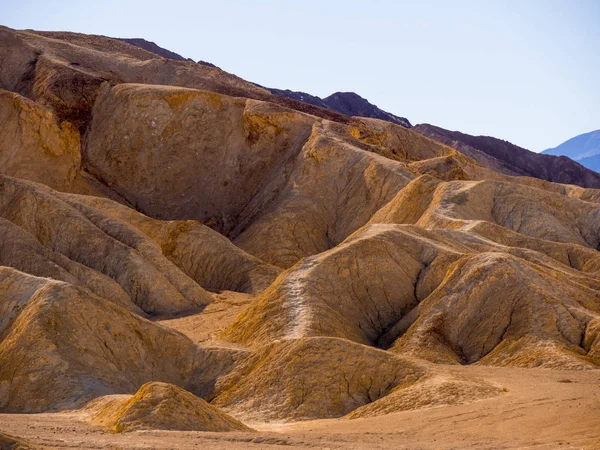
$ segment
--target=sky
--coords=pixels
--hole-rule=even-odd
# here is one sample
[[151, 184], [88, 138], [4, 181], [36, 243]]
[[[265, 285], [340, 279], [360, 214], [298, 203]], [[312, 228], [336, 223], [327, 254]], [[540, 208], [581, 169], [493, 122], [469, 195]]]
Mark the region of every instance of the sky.
[[323, 97], [338, 91], [354, 91], [386, 111], [408, 118], [413, 124], [427, 123], [472, 134], [498, 137], [534, 151], [554, 147], [574, 136], [600, 128], [600, 0], [488, 0], [484, 1], [320, 0], [214, 0], [208, 1], [154, 0], [0, 0], [0, 24], [18, 29], [61, 30], [120, 37], [142, 37], [189, 58], [208, 61], [231, 73], [264, 86], [302, 91]]

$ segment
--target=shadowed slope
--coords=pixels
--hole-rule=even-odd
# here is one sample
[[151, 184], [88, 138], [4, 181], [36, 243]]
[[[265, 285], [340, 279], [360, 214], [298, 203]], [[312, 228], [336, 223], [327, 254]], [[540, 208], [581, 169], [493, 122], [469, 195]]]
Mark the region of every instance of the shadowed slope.
[[252, 292], [260, 292], [274, 280], [279, 270], [243, 252], [222, 236], [196, 222], [163, 222], [149, 218], [115, 202], [105, 199], [59, 193], [43, 186], [3, 176], [0, 180], [0, 232], [5, 238], [0, 246], [0, 263], [39, 276], [48, 276], [88, 288], [93, 292], [133, 311], [154, 314], [176, 314], [201, 308], [213, 300], [202, 287], [213, 290], [223, 289]]
[[0, 367], [0, 410], [8, 412], [38, 412], [53, 408], [72, 408], [95, 396], [134, 390], [145, 381], [159, 379], [176, 383], [185, 383], [186, 376], [193, 372], [195, 348], [185, 337], [153, 324], [125, 310], [82, 289], [64, 283], [34, 277], [3, 267], [0, 271], [3, 287], [0, 302], [5, 317], [0, 334], [0, 357], [3, 363]]
[[310, 338], [294, 341], [276, 342], [261, 349], [227, 376], [219, 380], [216, 397], [213, 403], [246, 420], [301, 420], [342, 416], [360, 406], [374, 401], [384, 396], [393, 388], [401, 384], [414, 382], [424, 374], [424, 370], [412, 363], [389, 353], [339, 339], [323, 338]]
[[398, 339], [392, 349], [439, 362], [473, 363], [480, 360], [487, 364], [560, 367], [591, 367], [598, 363], [595, 346], [581, 344], [597, 340], [593, 324], [599, 315], [600, 282], [595, 275], [585, 275], [534, 251], [510, 248], [461, 232], [434, 232], [411, 226], [389, 225], [372, 225], [358, 232], [335, 249], [304, 260], [280, 276], [225, 332], [225, 336], [237, 341], [255, 345], [277, 339], [295, 339], [305, 336], [334, 336], [372, 345], [388, 346]]
[[102, 198], [72, 195], [67, 197], [76, 202], [88, 205], [103, 212], [111, 217], [125, 222], [148, 236], [160, 247], [162, 254], [205, 289], [214, 290], [230, 290], [240, 292], [257, 293], [268, 287], [281, 271], [281, 270], [262, 261], [246, 253], [231, 243], [228, 239], [209, 228], [195, 221], [170, 221], [166, 222], [153, 219], [118, 203]]
[[0, 216], [32, 235], [44, 246], [115, 280], [129, 295], [134, 303], [147, 313], [174, 313], [201, 307], [211, 301], [211, 296], [163, 256], [156, 244], [136, 230], [117, 220], [101, 214], [98, 210], [61, 198], [61, 194], [46, 187], [5, 177], [0, 180]]

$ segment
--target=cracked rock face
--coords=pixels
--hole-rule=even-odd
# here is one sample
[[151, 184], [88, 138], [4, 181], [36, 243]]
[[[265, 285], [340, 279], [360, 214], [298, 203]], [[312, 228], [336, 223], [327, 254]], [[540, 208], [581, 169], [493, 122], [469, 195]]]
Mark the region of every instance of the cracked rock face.
[[141, 429], [248, 430], [240, 423], [275, 422], [341, 417], [370, 417], [417, 408], [451, 405], [504, 394], [501, 388], [469, 375], [473, 364], [527, 368], [598, 370], [600, 358], [600, 191], [507, 174], [506, 167], [469, 156], [403, 127], [376, 119], [354, 118], [304, 109], [220, 69], [184, 61], [171, 61], [111, 38], [64, 33], [19, 32], [0, 26], [0, 366], [0, 412], [21, 413], [68, 410], [84, 406], [92, 421], [116, 431]]

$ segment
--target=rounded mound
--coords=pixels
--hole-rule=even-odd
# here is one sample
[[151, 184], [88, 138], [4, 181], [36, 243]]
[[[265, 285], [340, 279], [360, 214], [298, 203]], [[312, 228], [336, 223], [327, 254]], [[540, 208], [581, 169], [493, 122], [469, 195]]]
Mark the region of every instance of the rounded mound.
[[110, 396], [95, 401], [86, 408], [90, 413], [88, 421], [93, 424], [105, 427], [115, 432], [123, 432], [144, 429], [190, 431], [210, 431], [215, 432], [238, 431], [251, 431], [250, 428], [198, 397], [176, 386], [167, 383], [157, 382], [151, 382], [143, 385], [134, 396]]

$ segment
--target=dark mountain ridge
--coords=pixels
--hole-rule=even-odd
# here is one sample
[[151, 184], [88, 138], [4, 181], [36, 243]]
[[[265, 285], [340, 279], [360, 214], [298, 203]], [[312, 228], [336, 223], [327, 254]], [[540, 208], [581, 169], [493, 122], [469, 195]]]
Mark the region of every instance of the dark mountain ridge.
[[600, 175], [565, 156], [558, 156], [536, 153], [513, 144], [507, 141], [487, 136], [474, 136], [456, 131], [447, 130], [428, 124], [419, 124], [412, 129], [425, 136], [452, 147], [466, 155], [471, 157], [484, 166], [509, 175], [517, 175], [534, 177], [553, 182], [567, 184], [574, 184], [588, 188], [600, 188]]
[[410, 129], [412, 126], [408, 119], [393, 114], [383, 110], [372, 104], [368, 100], [353, 92], [337, 92], [325, 98], [321, 98], [307, 93], [288, 90], [284, 90], [272, 88], [265, 88], [274, 94], [314, 105], [323, 108], [329, 109], [351, 117], [356, 116], [373, 118], [383, 120], [403, 126]]
[[[184, 57], [176, 53], [164, 48], [159, 46], [155, 42], [148, 41], [142, 38], [113, 38], [118, 40], [143, 49], [147, 51], [155, 54], [162, 57], [175, 60], [182, 61], [193, 61], [192, 59]], [[210, 67], [217, 67], [213, 64], [205, 61], [199, 60], [198, 64], [204, 65]]]

